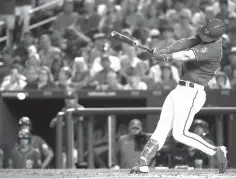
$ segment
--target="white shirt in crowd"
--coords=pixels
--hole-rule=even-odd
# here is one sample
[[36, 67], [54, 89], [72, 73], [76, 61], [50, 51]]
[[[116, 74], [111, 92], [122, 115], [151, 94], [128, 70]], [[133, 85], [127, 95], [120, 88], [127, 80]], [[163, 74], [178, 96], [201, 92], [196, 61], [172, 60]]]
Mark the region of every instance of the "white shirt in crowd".
[[[94, 75], [104, 69], [103, 68], [101, 65], [101, 57], [98, 57], [94, 59], [94, 62], [92, 66], [90, 71], [92, 76], [94, 76]], [[110, 67], [116, 72], [117, 72], [121, 69], [121, 65], [120, 64], [121, 60], [117, 57], [115, 56], [109, 56], [110, 63]]]
[[[149, 75], [150, 78], [154, 79], [154, 82], [160, 82], [161, 80], [161, 69], [159, 64], [157, 64], [155, 65], [150, 68]], [[173, 79], [174, 79], [178, 82], [180, 79], [179, 73], [177, 68], [175, 66], [171, 65], [171, 69], [173, 77]]]

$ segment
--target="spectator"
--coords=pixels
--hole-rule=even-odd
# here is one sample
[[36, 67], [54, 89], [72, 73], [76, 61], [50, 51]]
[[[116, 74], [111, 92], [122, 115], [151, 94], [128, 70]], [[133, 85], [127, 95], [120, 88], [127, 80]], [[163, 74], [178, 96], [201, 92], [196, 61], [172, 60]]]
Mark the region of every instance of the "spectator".
[[63, 35], [66, 28], [67, 28], [73, 24], [76, 23], [79, 17], [79, 15], [75, 12], [74, 11], [74, 1], [72, 0], [65, 0], [64, 3], [63, 7], [63, 11], [62, 12], [58, 14], [57, 18], [54, 22], [52, 26], [54, 33], [60, 33], [58, 34]]
[[24, 62], [28, 60], [28, 50], [31, 45], [35, 45], [35, 39], [31, 31], [27, 31], [29, 32], [25, 32], [23, 35], [19, 45], [18, 45], [14, 51], [14, 56], [20, 56], [23, 61]]
[[126, 59], [121, 60], [121, 70], [117, 73], [119, 73], [120, 81], [122, 85], [126, 85], [128, 82], [127, 83], [128, 79], [128, 78], [133, 72], [134, 74], [134, 68], [132, 68], [130, 60], [128, 58], [124, 58]]
[[173, 78], [172, 70], [171, 69], [171, 65], [167, 63], [165, 63], [161, 65], [161, 81], [155, 84], [154, 83], [153, 89], [170, 90], [174, 89], [177, 85], [177, 81]]
[[27, 83], [26, 80], [25, 76], [20, 73], [17, 67], [13, 67], [11, 70], [11, 71], [9, 75], [4, 77], [3, 81], [0, 88], [1, 91], [12, 91], [23, 90]]
[[232, 47], [231, 50], [230, 54], [229, 52], [229, 58], [228, 56], [230, 64], [224, 67], [224, 71], [231, 81], [233, 77], [234, 71], [236, 71], [236, 47]]
[[[157, 65], [152, 66], [149, 71], [149, 75], [148, 73], [149, 77], [151, 77], [154, 81], [156, 83], [161, 82], [161, 65], [159, 64], [155, 64]], [[174, 65], [171, 65], [172, 76], [174, 80], [178, 82], [180, 78], [178, 70]]]
[[60, 88], [58, 89], [65, 89], [69, 87], [72, 87], [73, 86], [72, 81], [72, 70], [67, 66], [65, 66], [60, 69], [58, 81], [56, 81], [56, 85]]
[[161, 10], [160, 4], [156, 1], [155, 0], [153, 4], [152, 2], [145, 8], [147, 9], [146, 16], [147, 21], [146, 24], [149, 29], [158, 29], [159, 25], [159, 17], [161, 14], [159, 13], [163, 12]]
[[231, 85], [233, 89], [236, 89], [236, 69], [233, 74], [233, 78], [231, 80]]
[[40, 155], [40, 161], [42, 161], [41, 165], [39, 166], [43, 169], [48, 168], [49, 165], [54, 155], [52, 150], [48, 145], [44, 139], [43, 139], [39, 136], [32, 134], [32, 123], [30, 119], [28, 117], [24, 116], [25, 117], [21, 117], [19, 121], [20, 129], [20, 131], [25, 131], [30, 134], [30, 139], [29, 143], [35, 150], [39, 151]]
[[150, 31], [150, 39], [148, 39], [149, 46], [151, 49], [156, 48], [158, 47], [160, 40], [161, 35], [160, 37], [160, 31], [157, 29], [153, 29], [151, 30]]
[[120, 60], [128, 59], [130, 61], [132, 69], [133, 68], [135, 68], [138, 63], [142, 61], [138, 58], [136, 49], [135, 48], [135, 47], [125, 44], [122, 44], [123, 52], [124, 50], [124, 55], [120, 57], [122, 59]]
[[7, 75], [9, 75], [9, 74], [11, 70], [13, 58], [12, 59], [12, 54], [9, 48], [4, 48], [2, 54], [1, 60], [0, 71], [0, 82], [2, 83], [3, 78]]
[[210, 89], [231, 89], [231, 86], [230, 81], [226, 74], [224, 72], [218, 71], [217, 73], [216, 71], [215, 77], [210, 81], [208, 85]]
[[53, 61], [54, 54], [55, 56], [57, 53], [61, 53], [61, 50], [58, 48], [51, 45], [51, 40], [49, 35], [45, 34], [40, 37], [40, 47], [41, 51], [40, 49], [39, 53], [41, 61], [41, 64], [49, 67], [50, 69]]
[[31, 68], [26, 71], [28, 72], [25, 72], [25, 75], [27, 79], [27, 84], [24, 88], [24, 89], [29, 90], [34, 90], [38, 89], [38, 75], [39, 77], [38, 72], [38, 70], [34, 68]]
[[122, 2], [122, 9], [126, 18], [124, 19], [125, 21], [125, 25], [129, 28], [133, 30], [136, 29], [141, 29], [145, 27], [145, 20], [146, 20], [144, 16], [140, 10], [138, 8], [138, 1], [131, 0], [127, 0]]
[[229, 2], [228, 4], [228, 0], [220, 0], [219, 2], [220, 12], [218, 12], [215, 16], [215, 18], [217, 18], [221, 20], [225, 23], [225, 24], [227, 28], [230, 24], [229, 25], [229, 20], [232, 18], [236, 18], [236, 16], [235, 12], [230, 12], [228, 8]]
[[104, 56], [101, 59], [101, 65], [103, 68], [101, 71], [96, 74], [95, 75], [92, 79], [92, 81], [94, 81], [98, 83], [100, 89], [104, 89], [103, 88], [103, 85], [105, 89], [106, 88], [105, 86], [107, 85], [107, 74], [110, 72], [116, 72], [111, 68], [111, 64], [109, 58], [110, 57]]
[[38, 80], [37, 87], [40, 90], [53, 90], [58, 89], [54, 82], [53, 77], [50, 70], [47, 66], [42, 66], [39, 70]]
[[121, 59], [116, 56], [111, 55], [111, 49], [110, 44], [105, 36], [105, 34], [96, 34], [100, 36], [100, 37], [97, 36], [96, 38], [100, 38], [98, 39], [100, 40], [96, 39], [96, 43], [98, 46], [93, 50], [96, 50], [96, 54], [95, 58], [91, 56], [90, 58], [94, 58], [95, 59], [90, 59], [91, 61], [91, 67], [90, 71], [92, 77], [93, 76], [100, 71], [103, 70], [102, 61], [103, 56], [105, 56], [109, 59], [110, 63], [110, 68], [116, 72], [117, 72], [121, 69], [120, 64]]
[[147, 84], [148, 89], [152, 89], [152, 88], [154, 81], [151, 77], [148, 76], [148, 64], [144, 62], [139, 62], [136, 67], [135, 70], [136, 73], [135, 74], [140, 77], [141, 81], [145, 83], [146, 84]]
[[172, 26], [167, 20], [164, 20], [160, 22], [161, 25], [159, 29], [161, 33], [161, 37], [162, 37], [160, 41], [159, 42], [158, 46], [155, 48], [159, 49], [163, 49], [169, 46], [176, 41], [174, 37], [174, 30]]
[[107, 90], [123, 90], [123, 86], [120, 84], [116, 73], [114, 72], [109, 72], [107, 75], [107, 83], [108, 87], [107, 85]]
[[[124, 135], [120, 137], [117, 143], [116, 152], [115, 165], [119, 166], [121, 168], [129, 168], [134, 165], [137, 161], [142, 151], [141, 151], [149, 137], [143, 130], [142, 122], [138, 119], [134, 119], [129, 122], [128, 131], [129, 129], [128, 134]], [[151, 166], [154, 166], [155, 163], [151, 163]]]
[[80, 89], [86, 87], [88, 84], [90, 76], [87, 65], [84, 58], [82, 57], [78, 57], [76, 58], [75, 58], [72, 71], [72, 83], [75, 85], [76, 89]]
[[190, 10], [188, 9], [184, 9], [179, 12], [180, 19], [179, 23], [175, 26], [175, 35], [177, 40], [184, 38], [187, 38], [193, 36], [195, 33], [195, 28], [191, 25], [191, 21], [192, 15]]
[[66, 63], [64, 62], [67, 60], [63, 60], [63, 57], [61, 53], [58, 53], [54, 55], [53, 58], [51, 66], [51, 72], [53, 76], [54, 81], [58, 81], [60, 70], [61, 68], [65, 66]]
[[30, 144], [31, 137], [29, 131], [23, 129], [18, 131], [18, 141], [17, 143], [12, 150], [10, 158], [8, 162], [9, 168], [18, 169], [32, 169], [41, 168], [42, 163], [41, 160], [41, 156], [39, 150], [36, 149], [31, 145]]
[[125, 90], [147, 90], [147, 86], [146, 83], [142, 82], [140, 78], [141, 77], [135, 76], [134, 74], [128, 77], [128, 85], [127, 83], [124, 87]]

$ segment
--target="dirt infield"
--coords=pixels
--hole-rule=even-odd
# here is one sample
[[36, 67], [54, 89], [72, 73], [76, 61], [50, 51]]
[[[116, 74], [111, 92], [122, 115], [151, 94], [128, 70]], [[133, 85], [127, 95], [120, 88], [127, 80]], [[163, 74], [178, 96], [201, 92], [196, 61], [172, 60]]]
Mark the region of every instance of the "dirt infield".
[[225, 174], [218, 174], [218, 170], [152, 170], [147, 174], [129, 174], [129, 170], [120, 170], [98, 169], [83, 169], [74, 170], [76, 169], [58, 170], [10, 170], [0, 170], [0, 178], [16, 178], [20, 179], [41, 178], [70, 178], [77, 179], [77, 178], [84, 179], [89, 179], [93, 178], [100, 179], [106, 179], [110, 178], [123, 179], [129, 178], [136, 179], [155, 179], [159, 178], [164, 179], [173, 179], [177, 178], [190, 179], [194, 178], [201, 179], [205, 178], [214, 179], [225, 179], [236, 178], [236, 169], [232, 169], [228, 170]]

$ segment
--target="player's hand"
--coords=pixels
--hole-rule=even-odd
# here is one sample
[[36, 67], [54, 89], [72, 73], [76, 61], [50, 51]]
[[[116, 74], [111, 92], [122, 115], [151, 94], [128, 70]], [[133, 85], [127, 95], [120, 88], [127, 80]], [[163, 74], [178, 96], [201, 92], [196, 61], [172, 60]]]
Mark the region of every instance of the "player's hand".
[[160, 61], [171, 62], [173, 59], [171, 54], [164, 54], [154, 53], [152, 54], [151, 55], [151, 59], [155, 61]]

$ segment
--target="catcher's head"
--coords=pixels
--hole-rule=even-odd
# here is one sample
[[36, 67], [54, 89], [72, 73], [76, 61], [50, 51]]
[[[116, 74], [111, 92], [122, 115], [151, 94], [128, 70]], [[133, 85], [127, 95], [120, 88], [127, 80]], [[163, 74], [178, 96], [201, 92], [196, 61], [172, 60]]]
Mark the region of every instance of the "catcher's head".
[[27, 128], [32, 129], [32, 123], [30, 119], [31, 118], [29, 118], [25, 116], [24, 116], [20, 118], [19, 122], [20, 128]]
[[31, 135], [30, 131], [26, 129], [20, 129], [18, 133], [18, 138], [19, 144], [23, 147], [24, 147], [30, 143]]
[[200, 28], [198, 32], [198, 34], [203, 41], [208, 43], [211, 42], [218, 40], [225, 32], [225, 25], [221, 20], [217, 19], [213, 19], [209, 21], [208, 22], [208, 23]]

